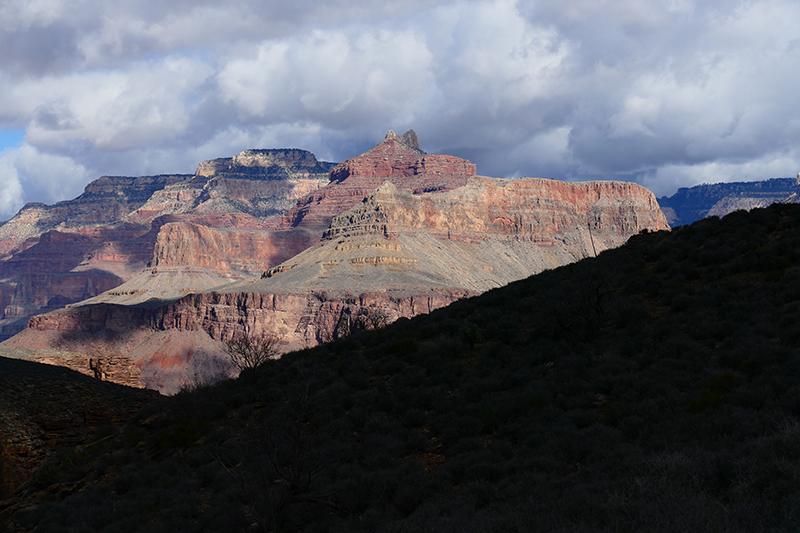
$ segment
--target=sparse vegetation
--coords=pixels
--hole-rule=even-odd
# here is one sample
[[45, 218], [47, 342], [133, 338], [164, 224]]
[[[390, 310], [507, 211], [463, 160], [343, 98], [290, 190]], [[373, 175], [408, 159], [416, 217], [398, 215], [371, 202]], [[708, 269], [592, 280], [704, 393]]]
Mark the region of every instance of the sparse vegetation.
[[255, 371], [266, 362], [277, 357], [278, 353], [279, 338], [275, 335], [269, 334], [259, 336], [248, 333], [241, 333], [225, 342], [225, 351], [234, 367], [243, 375], [250, 379], [255, 379], [256, 375]]
[[253, 371], [259, 380], [234, 379], [147, 405], [125, 429], [79, 454], [58, 456], [61, 465], [44, 473], [50, 486], [34, 486], [25, 508], [14, 513], [12, 525], [21, 531], [392, 531], [722, 531], [795, 531], [800, 525], [800, 206], [776, 205], [769, 208], [707, 220], [671, 231], [638, 235], [625, 246], [416, 318], [260, 363]]

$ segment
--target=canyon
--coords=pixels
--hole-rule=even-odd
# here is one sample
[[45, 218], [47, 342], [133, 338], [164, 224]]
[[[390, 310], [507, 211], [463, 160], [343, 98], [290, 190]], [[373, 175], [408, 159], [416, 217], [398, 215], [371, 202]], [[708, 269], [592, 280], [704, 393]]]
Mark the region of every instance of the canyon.
[[[247, 150], [236, 156], [202, 162], [194, 174], [133, 177], [102, 177], [88, 185], [78, 198], [53, 205], [28, 204], [14, 217], [0, 227], [0, 337], [7, 338], [23, 328], [31, 316], [63, 307], [104, 293], [163, 263], [181, 266], [177, 283], [164, 279], [162, 285], [180, 288], [187, 279], [186, 290], [178, 288], [172, 291], [180, 294], [251, 276], [253, 272], [275, 264], [300, 251], [278, 239], [274, 242], [261, 237], [264, 228], [262, 221], [282, 214], [300, 198], [326, 184], [334, 163], [320, 162], [309, 151], [294, 149]], [[206, 249], [193, 255], [178, 246], [168, 253], [154, 253], [181, 242], [183, 236], [216, 243], [231, 240], [244, 242], [234, 262], [222, 263], [211, 258], [199, 261], [197, 255], [214, 255], [216, 248], [196, 243], [195, 250]]]
[[[149, 233], [152, 245], [148, 266], [115, 287], [71, 306], [32, 317], [26, 330], [4, 342], [3, 346], [95, 355], [123, 355], [136, 363], [143, 384], [171, 394], [190, 381], [213, 379], [215, 373], [226, 373], [223, 343], [241, 333], [277, 336], [282, 351], [299, 349], [437, 309], [457, 300], [620, 246], [633, 234], [670, 228], [651, 191], [628, 182], [569, 183], [539, 178], [508, 180], [478, 176], [475, 165], [461, 158], [422, 152], [413, 130], [399, 136], [390, 131], [378, 146], [331, 169], [327, 183], [298, 198], [278, 216], [241, 193], [239, 212], [230, 213], [232, 202], [223, 195], [201, 202], [187, 200], [186, 184], [218, 174], [225, 167], [254, 168], [220, 161], [202, 164], [195, 175], [178, 184], [166, 185], [134, 211], [138, 217], [153, 217]], [[184, 210], [181, 201], [194, 206]]]

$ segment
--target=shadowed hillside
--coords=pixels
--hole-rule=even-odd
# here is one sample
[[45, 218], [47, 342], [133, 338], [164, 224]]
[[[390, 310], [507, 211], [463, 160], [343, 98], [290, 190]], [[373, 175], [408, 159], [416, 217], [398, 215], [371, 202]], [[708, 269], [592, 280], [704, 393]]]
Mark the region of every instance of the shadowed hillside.
[[[47, 481], [33, 481], [15, 501], [11, 530], [62, 531], [577, 531], [795, 531], [800, 522], [800, 205], [776, 205], [661, 232], [636, 235], [627, 245], [574, 264], [546, 272], [416, 318], [268, 362], [256, 373], [211, 387], [201, 386], [147, 406], [105, 445], [49, 464]], [[76, 484], [54, 496], [48, 486]]]
[[[118, 385], [91, 378], [66, 368], [0, 356], [0, 500], [7, 498], [28, 479], [37, 468], [64, 449], [79, 449], [116, 432], [115, 428], [123, 425], [145, 404], [157, 398], [159, 394]], [[0, 354], [18, 357], [34, 357], [29, 353], [16, 353], [12, 350], [3, 349]], [[38, 482], [46, 477], [40, 469]], [[62, 490], [56, 484], [51, 490]]]

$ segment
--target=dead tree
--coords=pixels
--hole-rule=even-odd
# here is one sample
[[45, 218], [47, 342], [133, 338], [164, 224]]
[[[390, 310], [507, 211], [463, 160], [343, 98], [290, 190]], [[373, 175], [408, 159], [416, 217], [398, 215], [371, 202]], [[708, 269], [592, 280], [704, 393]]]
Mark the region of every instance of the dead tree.
[[253, 335], [248, 333], [242, 333], [235, 336], [230, 340], [225, 342], [225, 351], [234, 366], [239, 370], [239, 374], [250, 379], [255, 379], [256, 370], [268, 360], [276, 358], [279, 353], [278, 347], [279, 343], [279, 338], [275, 335], [271, 334], [260, 336]]

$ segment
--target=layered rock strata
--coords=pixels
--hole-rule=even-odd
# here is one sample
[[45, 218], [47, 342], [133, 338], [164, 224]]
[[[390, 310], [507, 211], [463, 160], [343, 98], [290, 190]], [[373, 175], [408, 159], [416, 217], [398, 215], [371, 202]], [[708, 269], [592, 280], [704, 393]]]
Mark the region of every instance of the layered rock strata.
[[330, 183], [316, 192], [298, 201], [296, 206], [289, 210], [275, 227], [277, 231], [305, 232], [317, 241], [335, 216], [351, 208], [387, 180], [400, 189], [415, 193], [451, 190], [464, 185], [468, 179], [476, 174], [476, 166], [467, 160], [442, 154], [429, 155], [419, 149], [417, 138], [412, 129], [400, 137], [390, 131], [381, 143], [358, 157], [352, 158], [336, 166], [331, 172]]
[[775, 178], [762, 181], [707, 184], [686, 188], [681, 188], [672, 196], [658, 198], [659, 203], [669, 223], [673, 226], [690, 224], [702, 218], [714, 216], [721, 217], [738, 210], [749, 210], [770, 205], [774, 203], [800, 203], [800, 173], [797, 178]]
[[[262, 219], [279, 216], [303, 197], [329, 182], [329, 172], [336, 164], [317, 161], [312, 153], [302, 150], [247, 150], [237, 156], [200, 163], [195, 175], [169, 175], [146, 177], [103, 177], [89, 184], [79, 198], [52, 206], [28, 204], [11, 220], [0, 226], [0, 320], [0, 339], [20, 331], [28, 316], [94, 297], [144, 273], [146, 279], [154, 272], [145, 272], [149, 265], [163, 266], [160, 277], [165, 278], [172, 272], [187, 281], [197, 269], [204, 271], [186, 287], [169, 293], [173, 297], [252, 275], [289, 257], [306, 245], [301, 239], [263, 239]], [[178, 251], [164, 253], [165, 249], [179, 242], [180, 235], [192, 237]], [[226, 243], [215, 258], [208, 239], [214, 244]], [[239, 214], [245, 222], [231, 222], [231, 215]]]
[[[88, 303], [139, 304], [155, 299], [171, 300], [227, 282], [244, 280], [288, 259], [317, 243], [335, 216], [351, 208], [387, 180], [408, 193], [452, 190], [465, 184], [475, 173], [475, 165], [466, 160], [446, 155], [430, 155], [420, 150], [416, 134], [410, 130], [399, 136], [390, 131], [382, 142], [372, 149], [333, 168], [328, 182], [324, 187], [314, 188], [303, 181], [315, 176], [310, 170], [319, 170], [312, 155], [299, 150], [249, 150], [233, 158], [213, 160], [200, 165], [194, 181], [225, 172], [225, 181], [231, 186], [239, 181], [229, 178], [253, 175], [257, 177], [285, 178], [295, 184], [291, 198], [308, 188], [312, 191], [294, 201], [294, 206], [282, 216], [255, 218], [245, 213], [249, 210], [243, 207], [240, 214], [224, 216], [216, 211], [222, 204], [213, 202], [213, 194], [209, 193], [209, 200], [188, 212], [180, 213], [167, 201], [160, 199], [162, 208], [169, 206], [176, 214], [160, 217], [153, 222], [159, 224], [152, 260], [148, 268], [115, 289], [90, 299]], [[231, 204], [237, 196], [228, 190], [225, 202]], [[284, 167], [276, 168], [272, 163], [277, 160], [284, 161]], [[249, 181], [250, 185], [276, 182]], [[138, 213], [150, 208], [146, 205]], [[171, 192], [166, 187], [163, 194]]]
[[[651, 192], [635, 184], [616, 182], [569, 183], [542, 179], [503, 180], [476, 176], [466, 180], [465, 185], [448, 191], [416, 194], [389, 181], [348, 211], [334, 218], [320, 243], [264, 273], [264, 277], [188, 296], [167, 304], [126, 306], [108, 303], [74, 308], [32, 318], [28, 329], [6, 345], [53, 346], [75, 351], [88, 341], [105, 338], [108, 351], [127, 350], [142, 368], [142, 379], [149, 385], [169, 392], [185, 377], [197, 353], [207, 360], [215, 351], [222, 354], [222, 342], [241, 332], [279, 335], [285, 349], [304, 347], [404, 317], [426, 313], [464, 297], [619, 246], [642, 229], [660, 230], [669, 228]], [[169, 345], [173, 357], [161, 356]]]

